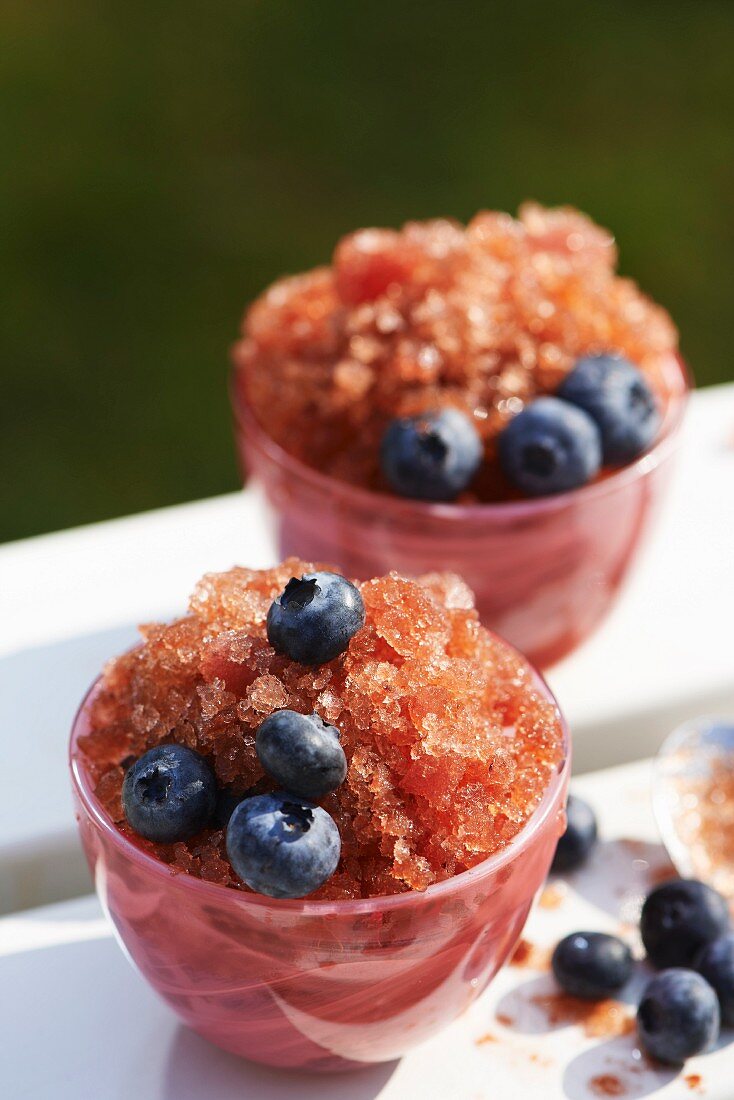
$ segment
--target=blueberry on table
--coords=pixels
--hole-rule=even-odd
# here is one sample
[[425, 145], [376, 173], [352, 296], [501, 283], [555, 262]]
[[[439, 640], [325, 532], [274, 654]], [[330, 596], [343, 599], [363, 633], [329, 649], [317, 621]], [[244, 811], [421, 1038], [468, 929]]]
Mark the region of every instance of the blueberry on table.
[[647, 986], [638, 1007], [637, 1020], [639, 1038], [646, 1051], [661, 1062], [677, 1065], [709, 1048], [717, 1039], [720, 1026], [719, 1006], [715, 992], [700, 975], [691, 970], [673, 967], [660, 973]]
[[454, 500], [469, 485], [481, 462], [483, 448], [478, 433], [467, 416], [452, 407], [409, 418], [394, 419], [388, 426], [383, 436], [380, 454], [382, 471], [391, 488], [401, 496], [424, 501], [447, 502]]
[[256, 734], [256, 751], [262, 767], [280, 786], [304, 798], [316, 801], [338, 788], [344, 781], [347, 771], [347, 761], [339, 739], [339, 729], [327, 723], [316, 714], [305, 715], [292, 710], [284, 709], [273, 713], [263, 721]]
[[509, 422], [500, 435], [498, 444], [500, 464], [505, 475], [511, 482], [529, 496], [538, 497], [569, 491], [585, 485], [595, 477], [601, 466], [602, 455], [599, 431], [593, 420], [584, 411], [554, 397], [541, 397], [529, 404]]
[[226, 843], [228, 856], [236, 874], [256, 892], [276, 898], [300, 898], [313, 892], [331, 877], [339, 862], [341, 846], [340, 834], [335, 822], [324, 809], [291, 793], [280, 791], [245, 799], [234, 810], [227, 829]]
[[734, 1027], [734, 934], [728, 933], [708, 943], [696, 956], [693, 963], [695, 970], [711, 985], [718, 997], [722, 1021], [728, 1027]]
[[612, 355], [596, 355], [579, 359], [558, 390], [557, 396], [583, 410], [593, 419], [600, 431], [604, 464], [623, 465], [631, 461], [650, 446], [658, 431], [661, 420], [655, 398], [645, 377], [636, 366], [624, 358]]
[[615, 936], [597, 932], [577, 932], [567, 936], [558, 943], [552, 955], [552, 970], [557, 982], [564, 991], [576, 997], [592, 1000], [601, 1000], [618, 992], [628, 981], [632, 973], [633, 961], [629, 947]]
[[574, 795], [569, 795], [566, 808], [567, 824], [565, 832], [559, 839], [553, 861], [551, 870], [555, 872], [566, 872], [574, 870], [584, 862], [596, 844], [598, 832], [596, 817], [590, 805]]
[[358, 589], [339, 573], [318, 572], [291, 579], [280, 596], [272, 603], [267, 616], [267, 638], [275, 650], [304, 665], [318, 665], [331, 661], [347, 649], [351, 639], [364, 624], [365, 618], [364, 604]]
[[697, 953], [708, 943], [728, 931], [730, 922], [728, 906], [724, 898], [709, 886], [697, 880], [674, 879], [657, 887], [647, 896], [641, 912], [640, 932], [649, 960], [656, 968], [689, 967]]
[[185, 745], [157, 745], [139, 758], [127, 771], [122, 785], [122, 800], [126, 819], [135, 832], [150, 840], [162, 843], [171, 843], [192, 837], [208, 824], [214, 812], [217, 792], [214, 774], [204, 758]]

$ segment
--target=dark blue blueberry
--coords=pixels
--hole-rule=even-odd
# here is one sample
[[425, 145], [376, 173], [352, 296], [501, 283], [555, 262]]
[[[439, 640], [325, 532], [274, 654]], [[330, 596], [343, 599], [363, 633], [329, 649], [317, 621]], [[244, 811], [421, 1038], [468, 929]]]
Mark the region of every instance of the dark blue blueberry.
[[662, 1062], [678, 1065], [690, 1057], [708, 1049], [717, 1039], [720, 1026], [719, 1006], [715, 992], [700, 975], [691, 970], [675, 968], [663, 971], [650, 982], [643, 993], [637, 1012], [638, 1033], [643, 1047], [653, 1057]]
[[555, 872], [567, 872], [576, 869], [584, 862], [597, 842], [597, 822], [593, 809], [581, 799], [573, 795], [569, 795], [566, 809], [567, 819], [566, 829], [558, 842], [551, 869]]
[[384, 434], [381, 446], [381, 465], [384, 476], [391, 487], [399, 495], [413, 499], [437, 502], [452, 501], [468, 486], [479, 466], [482, 456], [482, 445], [477, 432], [470, 420], [457, 409], [449, 408], [410, 418], [395, 419], [389, 424]]
[[687, 967], [691, 965], [696, 954], [708, 943], [728, 931], [730, 921], [727, 903], [723, 897], [704, 883], [694, 880], [674, 879], [659, 886], [649, 894], [642, 908], [640, 924], [641, 937], [649, 959], [656, 968]]
[[217, 795], [215, 811], [215, 818], [216, 822], [221, 828], [226, 829], [234, 810], [246, 796], [245, 794], [236, 794], [230, 790], [220, 790]]
[[510, 421], [499, 437], [499, 455], [501, 467], [509, 480], [529, 496], [543, 496], [572, 490], [588, 483], [599, 471], [601, 464], [601, 443], [598, 428], [587, 414], [571, 405], [554, 397], [541, 397], [532, 402]]
[[708, 943], [698, 954], [694, 960], [694, 967], [713, 988], [718, 997], [722, 1021], [727, 1027], [734, 1027], [734, 934], [728, 933]]
[[344, 781], [347, 771], [347, 761], [339, 739], [339, 729], [323, 721], [316, 713], [308, 715], [285, 709], [273, 713], [260, 724], [256, 737], [256, 751], [262, 767], [282, 787], [304, 798], [317, 801], [338, 788]]
[[236, 874], [256, 892], [277, 898], [299, 898], [314, 892], [333, 874], [339, 862], [341, 846], [339, 831], [334, 821], [324, 809], [291, 793], [281, 791], [245, 799], [234, 810], [227, 829], [227, 852]]
[[240, 793], [236, 793], [230, 788], [219, 788], [217, 795], [214, 820], [219, 827], [225, 829], [228, 825], [235, 808], [244, 799], [268, 792], [272, 785], [266, 777], [262, 777], [248, 789]]
[[557, 396], [585, 411], [596, 423], [601, 435], [604, 464], [625, 465], [650, 446], [660, 427], [660, 414], [653, 394], [642, 372], [633, 364], [624, 358], [611, 355], [598, 355], [579, 359], [560, 387]]
[[127, 770], [122, 787], [122, 801], [127, 821], [136, 832], [147, 839], [161, 843], [172, 843], [193, 836], [208, 824], [214, 812], [217, 792], [214, 774], [204, 758], [188, 747], [174, 744], [157, 746], [144, 754]]
[[552, 957], [552, 969], [557, 982], [565, 992], [583, 999], [600, 1000], [614, 995], [626, 984], [632, 974], [633, 962], [629, 947], [615, 936], [596, 932], [577, 932], [567, 936], [558, 943]]
[[341, 575], [328, 572], [318, 572], [291, 579], [280, 596], [272, 603], [267, 616], [267, 638], [275, 650], [304, 665], [318, 665], [331, 661], [347, 649], [351, 639], [364, 624], [365, 616], [363, 601], [357, 588]]

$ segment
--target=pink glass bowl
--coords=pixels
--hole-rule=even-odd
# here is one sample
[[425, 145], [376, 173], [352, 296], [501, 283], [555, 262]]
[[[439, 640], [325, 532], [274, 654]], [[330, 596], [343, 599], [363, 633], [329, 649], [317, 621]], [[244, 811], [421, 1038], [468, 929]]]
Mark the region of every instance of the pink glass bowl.
[[151, 985], [191, 1028], [222, 1048], [255, 1061], [280, 1067], [333, 1071], [393, 1059], [453, 1020], [481, 993], [516, 944], [535, 895], [545, 880], [563, 824], [569, 769], [569, 742], [565, 726], [566, 760], [554, 775], [540, 806], [510, 845], [475, 868], [421, 892], [345, 902], [277, 901], [176, 873], [135, 846], [117, 830], [94, 795], [77, 743], [88, 729], [88, 703], [98, 688], [95, 684], [75, 719], [70, 742], [70, 760], [77, 821], [96, 889], [124, 950]]
[[537, 666], [546, 668], [576, 648], [595, 629], [611, 606], [661, 500], [670, 475], [690, 384], [683, 361], [673, 356], [664, 364], [670, 396], [658, 442], [635, 462], [580, 490], [541, 499], [474, 505], [433, 505], [366, 491], [324, 475], [293, 458], [262, 431], [246, 401], [240, 376], [234, 374], [232, 393], [237, 443], [243, 470], [263, 486], [274, 517], [280, 557], [297, 556], [307, 560], [333, 563], [353, 578], [364, 579], [394, 570], [410, 576], [441, 569], [458, 572], [474, 591], [483, 623], [511, 642]]

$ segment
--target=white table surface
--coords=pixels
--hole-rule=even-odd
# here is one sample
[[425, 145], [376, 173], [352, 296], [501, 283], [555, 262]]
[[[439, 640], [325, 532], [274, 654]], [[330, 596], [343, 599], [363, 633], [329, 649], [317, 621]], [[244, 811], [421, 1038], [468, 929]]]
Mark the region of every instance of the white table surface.
[[[259, 494], [249, 491], [0, 546], [0, 768], [5, 776], [26, 777], [32, 763], [33, 799], [28, 798], [26, 782], [6, 782], [0, 806], [0, 913], [80, 894], [85, 889], [86, 872], [77, 847], [66, 773], [66, 744], [71, 720], [82, 695], [107, 658], [133, 642], [136, 622], [178, 614], [202, 572], [225, 569], [236, 563], [265, 567], [275, 559], [272, 539]], [[617, 606], [601, 630], [580, 651], [552, 670], [549, 676], [574, 734], [576, 772], [650, 755], [669, 728], [698, 712], [734, 712], [734, 650], [731, 625], [734, 598], [734, 385], [711, 388], [694, 396], [674, 486], [657, 530]]]
[[[588, 1038], [578, 1024], [551, 1024], [535, 1000], [555, 992], [548, 971], [507, 966], [480, 1000], [453, 1025], [397, 1062], [331, 1078], [309, 1077], [261, 1068], [224, 1054], [181, 1026], [128, 963], [114, 940], [94, 898], [88, 897], [0, 919], [0, 1077], [8, 1100], [291, 1100], [453, 1100], [599, 1100], [592, 1080], [607, 1074], [622, 1082], [625, 1098], [732, 1100], [733, 1033], [724, 1033], [715, 1052], [691, 1060], [682, 1072], [650, 1068], [640, 1060], [634, 1032], [614, 1038]], [[644, 762], [578, 778], [575, 789], [593, 802], [600, 816], [602, 843], [587, 867], [568, 879], [557, 908], [536, 907], [524, 934], [537, 949], [550, 948], [564, 934], [578, 929], [617, 931], [635, 920], [644, 893], [667, 872], [667, 861], [657, 839], [649, 804], [649, 765]], [[649, 973], [642, 964], [624, 997], [628, 1016]], [[700, 1089], [691, 1089], [691, 1075], [700, 1075]]]

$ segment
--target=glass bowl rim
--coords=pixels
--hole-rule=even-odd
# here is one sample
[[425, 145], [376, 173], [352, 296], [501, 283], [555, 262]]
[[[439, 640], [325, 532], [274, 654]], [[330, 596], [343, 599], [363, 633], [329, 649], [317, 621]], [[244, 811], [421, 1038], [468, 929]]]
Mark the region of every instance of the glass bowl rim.
[[[68, 759], [73, 785], [85, 812], [107, 839], [126, 857], [158, 876], [220, 904], [252, 905], [309, 917], [345, 915], [349, 916], [401, 909], [418, 901], [440, 900], [463, 888], [478, 884], [511, 861], [528, 846], [554, 810], [558, 795], [570, 774], [572, 749], [569, 726], [544, 676], [528, 661], [536, 689], [554, 706], [560, 720], [563, 745], [563, 757], [554, 771], [541, 799], [523, 826], [507, 845], [470, 869], [431, 885], [424, 891], [411, 890], [394, 895], [376, 895], [368, 898], [339, 900], [277, 899], [255, 893], [246, 893], [181, 872], [176, 874], [163, 862], [137, 847], [119, 831], [96, 797], [77, 749], [77, 737], [90, 700], [101, 687], [102, 675], [95, 679], [82, 700], [72, 724], [68, 750]], [[519, 651], [500, 638], [515, 654]]]
[[633, 462], [614, 470], [601, 479], [576, 489], [548, 496], [507, 501], [465, 504], [457, 503], [434, 503], [410, 499], [362, 488], [340, 480], [311, 467], [286, 451], [262, 429], [252, 408], [245, 398], [239, 380], [240, 368], [234, 363], [230, 370], [229, 383], [230, 399], [237, 430], [252, 434], [271, 463], [281, 469], [293, 480], [309, 483], [316, 492], [339, 498], [352, 508], [360, 506], [371, 511], [377, 507], [383, 513], [398, 515], [411, 512], [417, 516], [447, 521], [476, 522], [506, 519], [520, 520], [543, 513], [562, 510], [566, 507], [605, 495], [650, 473], [659, 466], [677, 444], [680, 430], [694, 383], [693, 377], [684, 359], [676, 352], [670, 357], [676, 364], [682, 387], [679, 393], [675, 393], [667, 408], [656, 441]]

